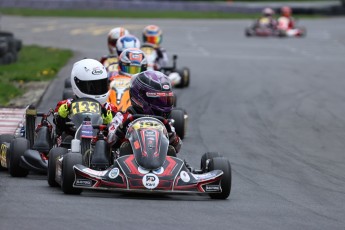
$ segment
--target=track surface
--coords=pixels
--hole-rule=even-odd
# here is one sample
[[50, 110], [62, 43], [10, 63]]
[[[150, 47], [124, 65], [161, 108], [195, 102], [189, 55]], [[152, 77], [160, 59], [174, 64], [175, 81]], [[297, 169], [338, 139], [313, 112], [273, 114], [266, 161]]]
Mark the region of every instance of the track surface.
[[[181, 157], [198, 167], [201, 154], [207, 151], [220, 151], [230, 159], [233, 169], [233, 186], [230, 199], [223, 201], [215, 201], [203, 196], [153, 196], [90, 192], [86, 192], [79, 196], [66, 196], [60, 190], [48, 187], [45, 177], [40, 175], [30, 175], [25, 179], [11, 178], [6, 172], [0, 172], [0, 229], [107, 229], [254, 229], [272, 230], [281, 229], [345, 229], [345, 77], [344, 73], [345, 59], [345, 19], [301, 20], [308, 30], [308, 36], [302, 39], [254, 38], [245, 38], [242, 31], [251, 21], [197, 20], [160, 20], [72, 19], [3, 17], [2, 24], [5, 29], [11, 30], [27, 44], [36, 44], [70, 48], [77, 51], [78, 58], [86, 56], [98, 58], [106, 52], [106, 34], [111, 27], [126, 25], [135, 35], [140, 35], [141, 30], [146, 24], [156, 23], [164, 29], [164, 44], [168, 51], [179, 54], [178, 65], [191, 67], [192, 77], [190, 88], [177, 92], [179, 106], [187, 108], [190, 118], [188, 138], [186, 137]], [[60, 72], [60, 78], [54, 81], [40, 107], [44, 110], [54, 106], [61, 96], [64, 77], [70, 75], [71, 63]]]

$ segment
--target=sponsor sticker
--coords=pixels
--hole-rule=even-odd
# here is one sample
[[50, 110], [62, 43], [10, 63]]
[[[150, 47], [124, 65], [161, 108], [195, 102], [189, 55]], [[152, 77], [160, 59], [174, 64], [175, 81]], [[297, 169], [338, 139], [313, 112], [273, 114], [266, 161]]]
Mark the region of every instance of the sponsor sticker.
[[143, 185], [148, 189], [153, 189], [157, 187], [159, 183], [159, 179], [156, 175], [152, 173], [149, 173], [145, 175], [144, 176], [142, 180]]
[[221, 191], [221, 187], [218, 185], [206, 185], [205, 190], [205, 191], [210, 192], [220, 192]]
[[75, 183], [77, 186], [84, 186], [91, 187], [92, 185], [92, 180], [86, 179], [77, 179]]
[[118, 168], [114, 168], [109, 172], [108, 176], [109, 178], [114, 179], [119, 175], [119, 169]]
[[92, 74], [95, 75], [99, 75], [103, 73], [103, 71], [97, 67], [98, 68], [93, 69]]
[[170, 86], [168, 85], [163, 85], [163, 89], [168, 90], [170, 89]]
[[190, 181], [190, 177], [188, 173], [185, 171], [181, 171], [180, 173], [180, 177], [182, 181], [187, 183], [188, 182]]

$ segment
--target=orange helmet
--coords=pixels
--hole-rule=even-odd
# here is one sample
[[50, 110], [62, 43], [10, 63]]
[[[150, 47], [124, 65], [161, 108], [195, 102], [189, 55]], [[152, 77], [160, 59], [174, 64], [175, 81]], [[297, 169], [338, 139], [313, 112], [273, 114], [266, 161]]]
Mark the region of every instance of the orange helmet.
[[292, 13], [292, 11], [290, 7], [289, 6], [285, 6], [281, 8], [281, 15], [286, 17], [290, 17]]
[[149, 25], [145, 27], [143, 31], [143, 42], [145, 43], [149, 43], [155, 45], [160, 45], [160, 44], [162, 41], [162, 31], [158, 26], [154, 25]]

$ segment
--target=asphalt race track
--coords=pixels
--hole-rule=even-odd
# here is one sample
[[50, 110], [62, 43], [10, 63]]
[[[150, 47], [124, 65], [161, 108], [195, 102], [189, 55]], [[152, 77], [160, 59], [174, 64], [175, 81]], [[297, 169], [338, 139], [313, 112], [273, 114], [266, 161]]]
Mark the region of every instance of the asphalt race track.
[[[272, 38], [245, 38], [243, 29], [251, 23], [245, 20], [156, 20], [28, 18], [3, 16], [2, 29], [11, 30], [25, 43], [67, 48], [75, 50], [78, 58], [87, 57], [97, 58], [106, 53], [106, 34], [113, 26], [126, 25], [133, 34], [140, 36], [142, 28], [148, 24], [159, 24], [164, 31], [164, 45], [170, 54], [179, 54], [178, 65], [190, 67], [192, 75], [190, 88], [177, 91], [178, 105], [187, 109], [190, 117], [189, 130], [180, 157], [184, 158], [194, 166], [199, 167], [201, 154], [208, 151], [220, 151], [232, 162], [233, 177], [232, 190], [229, 200], [221, 201], [211, 200], [207, 196], [191, 195], [177, 195], [155, 196], [100, 192], [85, 192], [80, 196], [66, 196], [59, 190], [48, 186], [45, 176], [32, 174], [25, 178], [12, 178], [5, 172], [0, 172], [0, 229], [52, 229], [149, 229], [153, 230], [170, 229], [254, 229], [258, 230], [295, 229], [345, 229], [345, 35], [345, 18], [300, 20], [300, 25], [307, 26], [307, 37], [286, 39]], [[63, 80], [71, 71], [72, 62], [59, 73], [60, 77], [53, 82], [39, 108], [46, 110], [55, 105], [62, 95]]]

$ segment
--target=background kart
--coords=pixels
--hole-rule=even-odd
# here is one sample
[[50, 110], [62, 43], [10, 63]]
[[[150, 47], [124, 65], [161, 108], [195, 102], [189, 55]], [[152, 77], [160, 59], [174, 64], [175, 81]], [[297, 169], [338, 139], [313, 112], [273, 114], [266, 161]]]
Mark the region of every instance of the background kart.
[[155, 70], [165, 73], [170, 79], [174, 87], [181, 88], [188, 87], [190, 82], [190, 72], [189, 68], [185, 67], [180, 68], [182, 69], [177, 68], [177, 64], [176, 63], [178, 55], [173, 55], [173, 65], [170, 67], [165, 67], [157, 68], [157, 66], [156, 61], [158, 56], [156, 51], [153, 45], [148, 44], [144, 44], [141, 48], [141, 49], [146, 55], [146, 57], [148, 61], [148, 69]]
[[[123, 124], [126, 129], [126, 137], [130, 142], [130, 151], [126, 148], [119, 150], [119, 157], [116, 158], [111, 166], [105, 170], [98, 170], [85, 166], [83, 159], [83, 155], [76, 151], [66, 152], [57, 156], [55, 162], [49, 161], [49, 167], [55, 167], [55, 172], [53, 169], [49, 170], [55, 173], [55, 185], [60, 184], [64, 193], [69, 194], [79, 194], [85, 189], [121, 191], [169, 193], [204, 193], [215, 199], [225, 199], [230, 195], [231, 185], [231, 167], [229, 161], [218, 153], [205, 153], [201, 159], [201, 170], [193, 170], [187, 166], [184, 161], [174, 156], [169, 149], [169, 141], [166, 134], [171, 131], [167, 121], [163, 118], [151, 117], [140, 115], [134, 115]], [[94, 154], [98, 150], [97, 145], [102, 145], [103, 139], [96, 141]]]
[[[17, 127], [21, 130], [14, 133], [1, 134], [0, 137], [1, 153], [0, 158], [1, 166], [8, 169], [9, 172], [12, 176], [19, 177], [27, 176], [29, 169], [40, 173], [47, 173], [48, 157], [48, 152], [56, 143], [52, 124], [48, 121], [48, 117], [53, 113], [51, 109], [47, 114], [43, 113], [38, 113], [34, 107], [27, 107], [22, 115], [24, 119]], [[36, 125], [36, 117], [41, 117], [41, 121]]]

